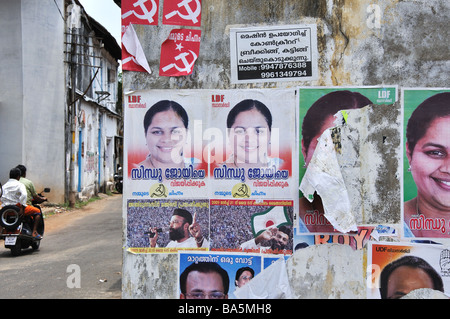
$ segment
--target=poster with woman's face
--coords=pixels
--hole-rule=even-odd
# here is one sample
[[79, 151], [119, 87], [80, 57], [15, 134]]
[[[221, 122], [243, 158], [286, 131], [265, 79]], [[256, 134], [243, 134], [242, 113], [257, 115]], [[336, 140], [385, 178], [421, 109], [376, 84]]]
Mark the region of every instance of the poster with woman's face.
[[252, 199], [258, 198], [265, 199], [292, 198], [294, 192], [292, 159], [294, 154], [296, 101], [295, 96], [295, 90], [275, 89], [250, 89], [246, 90], [226, 90], [214, 92], [209, 108], [211, 130], [207, 135], [210, 139], [210, 160], [211, 198]]
[[[397, 89], [394, 85], [385, 87], [311, 87], [298, 89], [299, 109], [299, 125], [298, 129], [299, 135], [299, 182], [301, 182], [318, 143], [318, 139], [326, 129], [336, 126], [334, 115], [341, 110], [352, 109], [359, 109], [371, 104], [388, 105], [395, 103], [397, 99]], [[335, 233], [336, 231], [331, 223], [325, 218], [323, 205], [320, 197], [316, 194], [311, 202], [299, 191], [299, 206], [298, 233]]]
[[404, 116], [404, 204], [403, 210], [404, 226], [404, 237], [435, 238], [450, 238], [450, 89], [432, 88], [420, 88], [408, 89], [402, 89]]
[[204, 147], [202, 138], [203, 128], [206, 124], [208, 111], [201, 90], [147, 90], [133, 92], [125, 95], [125, 114], [124, 119], [125, 139], [124, 147], [126, 176], [124, 194], [129, 198], [154, 199], [175, 198], [206, 198], [208, 194], [208, 169], [203, 152]]

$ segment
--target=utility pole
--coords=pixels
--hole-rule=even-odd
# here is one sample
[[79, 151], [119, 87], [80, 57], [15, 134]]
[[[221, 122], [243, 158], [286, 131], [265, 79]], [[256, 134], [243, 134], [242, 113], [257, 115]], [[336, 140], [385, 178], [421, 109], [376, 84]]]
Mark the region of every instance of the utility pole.
[[67, 158], [69, 166], [69, 171], [66, 170], [66, 179], [65, 184], [66, 190], [65, 192], [66, 202], [68, 202], [70, 207], [74, 207], [76, 200], [74, 183], [75, 177], [75, 141], [76, 119], [76, 77], [77, 51], [78, 32], [77, 28], [70, 28], [66, 34], [67, 44], [71, 48], [65, 52], [70, 53], [67, 61], [69, 65], [69, 82], [67, 83], [70, 89], [67, 95], [67, 106], [66, 113], [67, 111], [66, 124], [66, 150]]

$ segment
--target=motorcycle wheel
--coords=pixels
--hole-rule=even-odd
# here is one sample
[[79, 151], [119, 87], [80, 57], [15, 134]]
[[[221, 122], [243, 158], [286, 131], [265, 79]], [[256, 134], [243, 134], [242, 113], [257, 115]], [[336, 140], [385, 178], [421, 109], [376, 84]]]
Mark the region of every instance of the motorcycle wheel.
[[40, 240], [36, 240], [38, 241], [34, 241], [31, 245], [32, 249], [34, 250], [38, 250], [40, 246]]
[[17, 239], [16, 243], [15, 244], [15, 245], [10, 248], [11, 250], [11, 252], [12, 256], [16, 256], [20, 255], [22, 247], [22, 244], [20, 239]]
[[44, 232], [45, 228], [43, 215], [42, 215], [39, 223], [37, 227], [37, 231], [42, 237], [44, 234]]
[[117, 182], [115, 185], [115, 187], [118, 193], [122, 194], [123, 190], [123, 186], [122, 183]]
[[5, 228], [9, 230], [13, 230], [17, 228], [19, 225], [21, 221], [20, 214], [20, 208], [16, 206], [12, 205], [10, 205], [3, 207], [0, 211], [0, 225]]

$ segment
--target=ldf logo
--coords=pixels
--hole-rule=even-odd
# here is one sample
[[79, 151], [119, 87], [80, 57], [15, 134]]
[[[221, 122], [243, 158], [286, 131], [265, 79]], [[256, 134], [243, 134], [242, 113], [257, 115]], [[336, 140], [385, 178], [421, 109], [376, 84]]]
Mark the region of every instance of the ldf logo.
[[223, 102], [224, 100], [224, 95], [212, 95], [212, 102]]
[[137, 96], [131, 95], [132, 96], [128, 96], [128, 102], [131, 103], [140, 103], [141, 101], [141, 96]]

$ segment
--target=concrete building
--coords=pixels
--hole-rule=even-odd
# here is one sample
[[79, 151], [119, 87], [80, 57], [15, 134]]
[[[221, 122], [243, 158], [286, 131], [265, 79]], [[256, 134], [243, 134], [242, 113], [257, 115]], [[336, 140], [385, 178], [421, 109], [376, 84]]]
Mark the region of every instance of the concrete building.
[[51, 192], [48, 197], [51, 202], [61, 203], [78, 199], [104, 190], [113, 178], [115, 164], [119, 163], [120, 127], [121, 117], [116, 109], [118, 62], [120, 58], [120, 47], [107, 30], [84, 12], [78, 1], [55, 1], [7, 0], [0, 3], [1, 40], [6, 44], [1, 47], [0, 77], [4, 79], [0, 85], [0, 180], [3, 184], [8, 178], [9, 170], [17, 164], [24, 164], [28, 169], [28, 177], [33, 180], [37, 189], [51, 187]]

